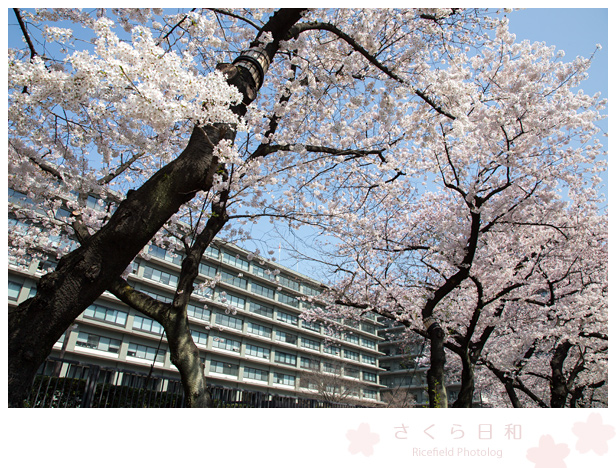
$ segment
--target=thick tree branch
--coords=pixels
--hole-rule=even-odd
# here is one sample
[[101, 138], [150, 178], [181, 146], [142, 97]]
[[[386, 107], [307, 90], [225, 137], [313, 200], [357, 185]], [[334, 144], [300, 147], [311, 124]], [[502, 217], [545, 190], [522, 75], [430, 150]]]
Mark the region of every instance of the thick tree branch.
[[19, 24], [21, 30], [25, 40], [30, 50], [30, 59], [33, 60], [38, 54], [36, 51], [26, 27], [25, 23], [22, 18], [20, 10], [17, 8], [12, 8], [15, 14]]

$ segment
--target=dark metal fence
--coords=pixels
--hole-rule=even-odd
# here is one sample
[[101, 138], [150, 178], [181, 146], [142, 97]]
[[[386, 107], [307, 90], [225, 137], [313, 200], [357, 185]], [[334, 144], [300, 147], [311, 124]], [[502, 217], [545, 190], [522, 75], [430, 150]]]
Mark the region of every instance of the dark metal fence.
[[[47, 408], [177, 408], [186, 406], [181, 381], [177, 378], [128, 371], [116, 368], [108, 368], [65, 359], [49, 358], [39, 369], [26, 403], [27, 407]], [[321, 401], [314, 399], [277, 395], [263, 392], [212, 385], [208, 385], [214, 407], [234, 408], [310, 408], [359, 407], [351, 405]]]

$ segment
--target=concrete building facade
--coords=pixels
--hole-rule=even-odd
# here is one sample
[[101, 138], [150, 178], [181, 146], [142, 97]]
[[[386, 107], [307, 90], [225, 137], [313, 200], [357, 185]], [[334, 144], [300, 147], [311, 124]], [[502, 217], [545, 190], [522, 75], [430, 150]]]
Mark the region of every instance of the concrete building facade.
[[[285, 396], [331, 399], [331, 395], [346, 394], [345, 401], [368, 405], [379, 405], [381, 385], [379, 379], [378, 323], [374, 315], [355, 325], [337, 323], [335, 332], [324, 323], [313, 323], [302, 320], [300, 314], [309, 304], [304, 298], [316, 295], [320, 288], [318, 282], [274, 263], [256, 259], [247, 252], [232, 244], [217, 242], [208, 248], [201, 263], [195, 292], [188, 308], [192, 337], [200, 351], [208, 383], [231, 388], [262, 391]], [[72, 329], [67, 331], [54, 346], [52, 355], [87, 363], [134, 372], [152, 373], [159, 376], [180, 375], [171, 362], [166, 339], [161, 325], [127, 306], [106, 292], [77, 318]], [[179, 276], [181, 256], [151, 245], [146, 253], [134, 261], [127, 281], [137, 289], [163, 301], [171, 301]], [[36, 283], [50, 263], [34, 261], [24, 268], [9, 260], [9, 308], [36, 294]], [[319, 376], [329, 379], [326, 397], [318, 383]]]

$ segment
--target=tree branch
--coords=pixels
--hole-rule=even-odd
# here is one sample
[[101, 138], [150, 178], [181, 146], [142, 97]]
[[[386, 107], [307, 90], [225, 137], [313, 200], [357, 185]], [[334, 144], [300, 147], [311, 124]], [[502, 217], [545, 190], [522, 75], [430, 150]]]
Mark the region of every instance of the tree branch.
[[423, 91], [414, 88], [405, 80], [399, 76], [378, 60], [354, 39], [335, 26], [329, 23], [317, 22], [299, 24], [295, 26], [296, 35], [309, 30], [321, 30], [330, 32], [334, 34], [344, 41], [373, 65], [391, 78], [400, 83], [411, 87], [414, 93], [432, 107], [436, 112], [453, 120], [457, 118], [441, 107]]

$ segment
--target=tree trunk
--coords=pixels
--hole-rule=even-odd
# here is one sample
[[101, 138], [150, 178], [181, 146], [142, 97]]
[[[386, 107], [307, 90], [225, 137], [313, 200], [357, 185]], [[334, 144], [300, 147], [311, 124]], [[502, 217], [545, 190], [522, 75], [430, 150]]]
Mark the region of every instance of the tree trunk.
[[186, 309], [178, 310], [171, 308], [170, 310], [169, 319], [163, 321], [163, 324], [170, 348], [171, 362], [176, 366], [180, 373], [187, 407], [196, 408], [204, 408], [212, 406], [211, 397], [209, 391], [207, 390], [203, 364], [200, 361], [199, 350], [192, 339], [187, 318]]
[[[107, 224], [83, 242], [81, 246], [61, 259], [55, 271], [40, 279], [36, 296], [9, 312], [9, 374], [8, 378], [9, 406], [22, 406], [37, 370], [49, 354], [55, 342], [79, 314], [106, 290], [168, 219], [200, 191], [211, 188], [213, 174], [219, 166], [212, 149], [223, 139], [234, 141], [235, 131], [227, 124], [215, 124], [204, 127], [195, 127], [187, 147], [178, 157], [155, 174], [137, 190], [129, 192]], [[289, 39], [292, 34], [292, 27], [300, 20], [303, 9], [281, 9], [274, 14], [258, 34], [270, 31], [274, 39], [265, 48], [271, 60], [278, 49], [280, 40]], [[224, 69], [228, 83], [237, 86], [245, 100], [232, 110], [240, 117], [256, 96], [259, 85], [244, 67], [227, 65]]]
[[446, 358], [444, 346], [444, 341], [445, 335], [443, 330], [438, 324], [433, 323], [428, 330], [431, 343], [430, 368], [427, 373], [428, 390], [429, 398], [429, 404], [431, 408], [447, 408], [448, 406], [445, 384], [445, 378], [444, 367], [446, 362]]
[[472, 406], [474, 391], [475, 364], [472, 360], [470, 354], [465, 350], [460, 356], [462, 363], [461, 386], [458, 397], [452, 407], [461, 408], [471, 408]]
[[564, 341], [558, 345], [550, 362], [550, 366], [552, 370], [552, 374], [550, 382], [551, 394], [550, 406], [553, 408], [564, 408], [569, 392], [567, 385], [567, 381], [564, 375], [563, 368], [564, 362], [567, 357], [572, 345], [569, 341]]

